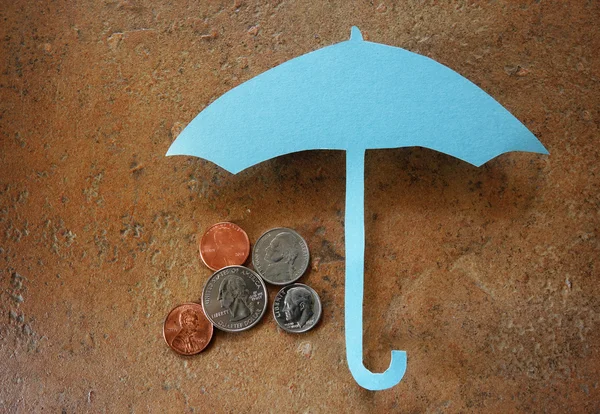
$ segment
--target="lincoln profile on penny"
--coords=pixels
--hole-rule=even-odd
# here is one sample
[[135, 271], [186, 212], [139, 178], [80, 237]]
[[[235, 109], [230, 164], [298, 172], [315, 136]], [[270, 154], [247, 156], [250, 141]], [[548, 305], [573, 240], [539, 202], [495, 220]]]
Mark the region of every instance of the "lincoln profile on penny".
[[293, 287], [285, 294], [283, 311], [287, 322], [291, 322], [298, 323], [299, 327], [303, 327], [306, 323], [313, 315], [313, 306], [314, 304], [311, 292], [304, 288], [300, 287]]
[[196, 352], [199, 349], [203, 348], [206, 342], [205, 338], [200, 330], [199, 317], [193, 310], [189, 309], [182, 311], [179, 317], [179, 322], [181, 329], [170, 344], [175, 348], [189, 354]]
[[294, 267], [294, 263], [299, 254], [296, 248], [294, 236], [288, 232], [282, 232], [273, 238], [266, 250], [265, 256], [265, 260], [269, 263], [265, 271], [265, 275], [267, 279], [277, 282], [283, 282], [289, 280], [293, 280]]
[[251, 305], [248, 300], [249, 292], [243, 279], [235, 274], [230, 274], [232, 275], [225, 276], [219, 287], [219, 292], [218, 299], [221, 303], [221, 307], [229, 310], [230, 318], [230, 322], [241, 321], [252, 314]]

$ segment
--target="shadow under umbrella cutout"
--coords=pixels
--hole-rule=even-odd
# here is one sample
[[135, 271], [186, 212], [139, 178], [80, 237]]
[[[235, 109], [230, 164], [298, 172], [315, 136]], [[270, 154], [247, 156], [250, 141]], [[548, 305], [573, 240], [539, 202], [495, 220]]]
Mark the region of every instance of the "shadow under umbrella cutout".
[[234, 174], [266, 160], [286, 154], [313, 149], [346, 150], [346, 204], [345, 221], [346, 267], [345, 290], [345, 329], [347, 361], [351, 372], [358, 384], [370, 390], [387, 389], [397, 384], [406, 372], [407, 359], [405, 351], [393, 351], [389, 368], [383, 373], [372, 373], [363, 365], [364, 215], [364, 163], [366, 150], [406, 147], [424, 147], [448, 154], [477, 166], [505, 152], [522, 151], [547, 154], [546, 149], [527, 128], [484, 91], [457, 73], [429, 58], [395, 47], [364, 41], [359, 30], [353, 26], [350, 39], [318, 50], [288, 61], [242, 84], [223, 95], [197, 115], [172, 144], [166, 155], [191, 155], [209, 160]]

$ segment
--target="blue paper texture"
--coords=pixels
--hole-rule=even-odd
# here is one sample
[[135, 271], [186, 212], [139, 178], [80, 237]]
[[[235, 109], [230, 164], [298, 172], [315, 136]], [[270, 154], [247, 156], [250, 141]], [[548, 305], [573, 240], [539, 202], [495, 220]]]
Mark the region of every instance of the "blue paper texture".
[[263, 161], [285, 154], [312, 149], [346, 150], [347, 164], [346, 214], [345, 228], [346, 244], [345, 327], [348, 365], [356, 381], [364, 388], [375, 390], [390, 388], [399, 382], [406, 371], [407, 357], [404, 351], [393, 351], [390, 367], [383, 373], [372, 373], [363, 366], [362, 314], [364, 257], [364, 150], [415, 146], [424, 147], [448, 154], [478, 166], [503, 153], [511, 151], [523, 151], [547, 154], [546, 149], [527, 128], [490, 96], [461, 75], [429, 58], [395, 47], [364, 41], [359, 30], [353, 26], [350, 40], [317, 50], [284, 63], [246, 82], [226, 93], [206, 108], [186, 127], [169, 148], [167, 155], [192, 155], [212, 161], [234, 174]]

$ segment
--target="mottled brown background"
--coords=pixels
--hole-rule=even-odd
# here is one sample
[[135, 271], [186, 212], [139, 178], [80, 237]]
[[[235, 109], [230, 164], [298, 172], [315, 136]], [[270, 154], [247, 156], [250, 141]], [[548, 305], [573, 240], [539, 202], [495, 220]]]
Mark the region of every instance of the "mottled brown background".
[[[599, 366], [599, 150], [600, 4], [595, 1], [468, 2], [170, 1], [19, 1], [3, 1], [0, 7], [0, 358], [0, 411], [15, 412], [409, 412], [596, 412], [600, 411]], [[406, 48], [441, 61], [482, 87], [528, 126], [550, 150], [552, 155], [506, 154], [478, 169], [447, 156], [421, 149], [374, 151], [367, 153], [365, 362], [373, 371], [387, 368], [391, 348], [408, 351], [409, 368], [402, 382], [390, 390], [372, 393], [357, 386], [346, 367], [343, 330], [345, 161], [343, 152], [314, 151], [286, 156], [263, 163], [234, 176], [202, 159], [163, 156], [175, 136], [201, 109], [234, 86], [293, 57], [348, 38], [353, 23], [369, 40]], [[207, 352], [192, 358], [179, 357], [166, 346], [161, 335], [162, 321], [173, 305], [198, 299], [210, 271], [199, 262], [197, 238], [213, 222], [230, 219], [245, 228], [252, 242], [272, 226], [290, 226], [305, 236], [314, 259], [304, 281], [320, 292], [325, 311], [319, 328], [304, 335], [290, 335], [276, 328], [270, 314], [252, 330], [237, 335], [217, 332]]]

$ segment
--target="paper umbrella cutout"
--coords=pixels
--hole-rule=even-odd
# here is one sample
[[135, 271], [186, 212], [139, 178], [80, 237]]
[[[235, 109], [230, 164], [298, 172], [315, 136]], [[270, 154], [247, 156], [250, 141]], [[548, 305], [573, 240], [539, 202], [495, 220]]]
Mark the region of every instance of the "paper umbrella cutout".
[[190, 155], [210, 160], [234, 174], [263, 161], [285, 154], [312, 149], [328, 149], [345, 150], [347, 170], [345, 227], [346, 259], [345, 300], [345, 329], [347, 358], [350, 371], [360, 386], [372, 390], [391, 388], [401, 380], [406, 370], [407, 360], [405, 351], [393, 351], [389, 368], [384, 373], [371, 373], [363, 364], [364, 210], [364, 150], [415, 146], [424, 147], [448, 154], [478, 166], [503, 153], [511, 151], [523, 151], [547, 154], [546, 149], [527, 128], [484, 91], [457, 73], [429, 58], [395, 47], [364, 41], [359, 29], [352, 27], [350, 40], [326, 47], [288, 61], [255, 77], [224, 94], [197, 115], [172, 144], [166, 155]]

